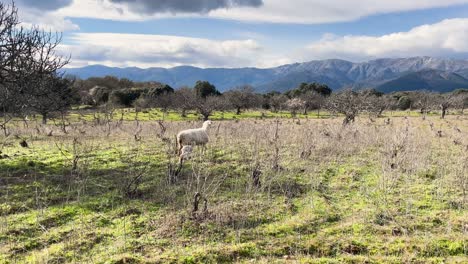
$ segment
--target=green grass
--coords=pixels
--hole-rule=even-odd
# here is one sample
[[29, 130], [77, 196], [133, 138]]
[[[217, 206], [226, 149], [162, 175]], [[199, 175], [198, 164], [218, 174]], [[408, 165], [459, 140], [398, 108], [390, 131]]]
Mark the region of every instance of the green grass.
[[[0, 263], [252, 263], [414, 263], [463, 263], [467, 261], [468, 247], [466, 228], [468, 213], [460, 199], [461, 195], [447, 177], [463, 167], [458, 158], [464, 156], [462, 145], [444, 145], [460, 135], [449, 129], [455, 125], [466, 132], [466, 120], [451, 119], [447, 123], [435, 117], [428, 117], [448, 134], [442, 138], [435, 137], [429, 130], [429, 121], [412, 121], [413, 131], [411, 146], [426, 146], [428, 153], [417, 152], [418, 148], [409, 148], [405, 155], [428, 156], [418, 170], [401, 169], [391, 189], [382, 188], [385, 146], [395, 137], [398, 127], [389, 132], [380, 118], [376, 123], [341, 131], [340, 120], [331, 119], [299, 123], [284, 119], [280, 132], [280, 169], [270, 168], [274, 143], [271, 134], [262, 134], [264, 127], [273, 127], [271, 121], [225, 121], [218, 138], [214, 137], [205, 153], [196, 152], [196, 156], [185, 164], [177, 183], [171, 185], [167, 180], [168, 164], [175, 163], [177, 159], [165, 143], [155, 136], [156, 123], [147, 122], [140, 141], [133, 140], [133, 126], [116, 128], [109, 137], [99, 128], [88, 127], [85, 135], [73, 132], [48, 137], [30, 130], [21, 131], [31, 147], [23, 149], [13, 137], [3, 138], [1, 152], [10, 156], [0, 160]], [[199, 191], [205, 190], [208, 198], [208, 213], [203, 217], [192, 218], [191, 203], [197, 184], [194, 172], [201, 176]], [[127, 197], [121, 187], [140, 172], [143, 176], [136, 196]], [[251, 169], [256, 160], [261, 163], [261, 188], [251, 187]], [[299, 158], [302, 145], [313, 144], [311, 157]], [[184, 124], [168, 122], [168, 138]], [[139, 114], [140, 120], [156, 120], [158, 112]], [[254, 119], [260, 112], [245, 112], [239, 118]], [[165, 120], [179, 120], [176, 113], [170, 113]], [[394, 118], [394, 122], [404, 127], [404, 119]], [[233, 113], [225, 113], [224, 119], [235, 119]], [[129, 111], [124, 117], [131, 121], [134, 113]], [[253, 147], [259, 140], [258, 154]], [[222, 118], [217, 112], [212, 119]], [[418, 142], [430, 136], [428, 141]]]
[[[113, 119], [117, 120], [122, 118], [126, 121], [132, 121], [137, 119], [141, 121], [161, 120], [170, 121], [179, 121], [200, 120], [201, 116], [195, 112], [191, 111], [187, 112], [186, 117], [182, 117], [180, 113], [175, 111], [170, 110], [165, 113], [159, 109], [145, 109], [138, 112], [133, 108], [125, 108], [121, 109], [116, 109], [113, 114]], [[238, 115], [232, 111], [224, 111], [226, 112], [215, 111], [209, 118], [213, 120], [225, 120], [248, 119], [273, 118], [291, 118], [291, 113], [286, 111], [274, 112], [263, 110], [245, 110]], [[82, 120], [91, 121], [96, 117], [104, 118], [104, 115], [96, 113], [92, 110], [85, 110], [81, 112], [77, 109], [70, 112], [69, 117], [72, 121]], [[330, 114], [325, 111], [320, 111], [320, 115], [319, 117], [316, 111], [310, 111], [307, 115], [301, 114], [297, 114], [297, 118], [314, 118], [323, 117], [321, 118], [329, 117]]]
[[[117, 108], [107, 112], [103, 109], [99, 110], [89, 106], [77, 106], [72, 108], [66, 116], [67, 122], [75, 123], [80, 121], [91, 122], [99, 120], [104, 123], [108, 119], [115, 121], [119, 120], [126, 121], [154, 121], [158, 120], [169, 121], [193, 121], [202, 119], [201, 115], [194, 111], [188, 111], [185, 117], [181, 116], [180, 112], [172, 110], [164, 112], [160, 109], [153, 108], [140, 110], [137, 112], [135, 108]], [[290, 111], [284, 111], [274, 112], [266, 110], [244, 110], [238, 115], [232, 111], [214, 111], [210, 117], [211, 120], [232, 120], [255, 119], [292, 118]], [[312, 110], [306, 114], [298, 113], [294, 118], [307, 119], [330, 118], [334, 116], [331, 113], [325, 110], [318, 111]], [[404, 111], [398, 110], [392, 111], [384, 112], [383, 117], [420, 117], [423, 115], [418, 111]], [[52, 116], [48, 123], [59, 124], [63, 123], [61, 118]], [[29, 121], [41, 122], [41, 117], [36, 115], [28, 117]], [[426, 116], [439, 116], [438, 111], [431, 111]], [[23, 120], [17, 119], [13, 119], [17, 123], [21, 124]], [[453, 114], [459, 114], [456, 110]]]

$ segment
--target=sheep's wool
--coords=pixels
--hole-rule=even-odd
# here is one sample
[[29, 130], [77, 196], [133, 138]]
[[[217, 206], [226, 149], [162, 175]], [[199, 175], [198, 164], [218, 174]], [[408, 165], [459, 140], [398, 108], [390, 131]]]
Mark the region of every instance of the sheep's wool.
[[184, 130], [178, 133], [177, 138], [179, 146], [181, 147], [185, 145], [205, 145], [209, 140], [206, 130], [208, 126], [208, 125], [212, 123], [209, 121], [205, 121], [202, 128], [200, 128]]

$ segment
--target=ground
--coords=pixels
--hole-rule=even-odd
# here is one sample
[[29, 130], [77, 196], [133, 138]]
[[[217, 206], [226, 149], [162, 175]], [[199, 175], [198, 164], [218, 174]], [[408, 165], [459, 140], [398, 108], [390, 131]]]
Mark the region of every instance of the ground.
[[[183, 121], [173, 112], [163, 117], [160, 111], [146, 111], [135, 120], [135, 113], [127, 109], [121, 121], [118, 113], [113, 119], [95, 118], [91, 112], [69, 115], [70, 124], [64, 130], [57, 121], [45, 126], [35, 121], [23, 122], [18, 120], [10, 124], [11, 136], [0, 136], [0, 263], [259, 263], [466, 263], [468, 251], [468, 115], [450, 115], [441, 120], [436, 114], [423, 118], [416, 113], [385, 113], [386, 117], [370, 119], [363, 115], [352, 124], [342, 127], [342, 117], [331, 117], [326, 114], [319, 119], [315, 112], [297, 119], [284, 118], [288, 113], [245, 112], [240, 117], [230, 113], [216, 113], [213, 124], [209, 129], [210, 141], [206, 148], [196, 147], [192, 159], [185, 161], [179, 169], [174, 135], [182, 129], [202, 126], [193, 114]], [[200, 197], [197, 211], [193, 211], [196, 192]], [[27, 142], [27, 148], [19, 145], [22, 140]]]

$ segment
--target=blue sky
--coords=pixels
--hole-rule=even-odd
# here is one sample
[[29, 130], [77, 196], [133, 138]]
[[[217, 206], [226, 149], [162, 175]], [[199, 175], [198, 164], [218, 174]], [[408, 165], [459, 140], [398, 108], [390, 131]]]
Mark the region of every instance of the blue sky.
[[48, 0], [42, 1], [18, 0], [17, 4], [24, 22], [64, 32], [64, 39], [61, 52], [72, 55], [72, 67], [96, 64], [122, 67], [133, 66], [141, 67], [190, 65], [202, 67], [271, 67], [283, 64], [318, 59], [342, 59], [354, 61], [363, 61], [384, 57], [432, 56], [468, 59], [468, 0], [412, 0], [377, 1], [363, 0], [292, 0], [288, 1], [272, 0], [151, 0]]

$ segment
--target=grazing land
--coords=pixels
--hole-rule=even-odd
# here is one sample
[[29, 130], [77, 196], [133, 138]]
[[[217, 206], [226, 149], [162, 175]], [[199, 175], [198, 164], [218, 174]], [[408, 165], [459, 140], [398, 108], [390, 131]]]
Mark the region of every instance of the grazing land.
[[43, 125], [38, 121], [14, 121], [9, 124], [10, 136], [0, 136], [0, 263], [253, 263], [467, 263], [468, 248], [468, 115], [448, 115], [444, 120], [433, 114], [424, 118], [413, 112], [384, 113], [385, 117], [372, 119], [362, 116], [346, 126], [342, 126], [342, 117], [331, 117], [326, 113], [319, 119], [314, 111], [300, 118], [280, 118], [288, 115], [254, 112], [244, 112], [240, 118], [232, 113], [215, 113], [213, 125], [209, 129], [210, 141], [206, 148], [195, 147], [191, 158], [180, 164], [176, 152], [175, 134], [182, 129], [200, 127], [202, 123], [189, 114], [183, 122], [174, 114], [163, 115], [158, 111], [152, 110], [137, 117], [129, 110], [110, 118], [72, 112], [64, 127], [59, 121]]

